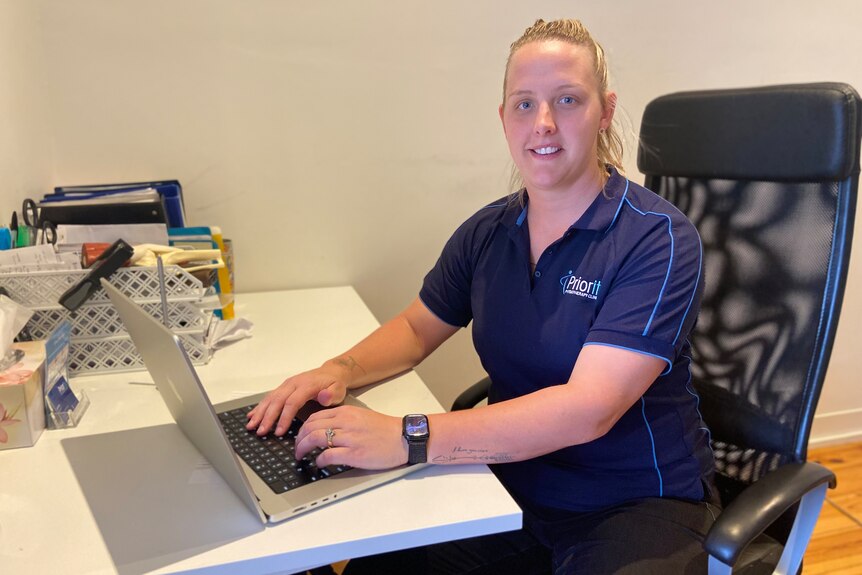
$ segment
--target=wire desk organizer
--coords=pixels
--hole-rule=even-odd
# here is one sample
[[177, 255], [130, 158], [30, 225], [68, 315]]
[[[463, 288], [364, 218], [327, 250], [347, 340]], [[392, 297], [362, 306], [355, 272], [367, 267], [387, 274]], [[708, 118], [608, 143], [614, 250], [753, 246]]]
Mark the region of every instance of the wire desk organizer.
[[[87, 275], [88, 270], [0, 273], [0, 287], [4, 287], [14, 300], [32, 310], [33, 315], [26, 327], [34, 339], [44, 339], [65, 319], [72, 325], [69, 365], [69, 375], [108, 372], [133, 371], [146, 369], [112, 304], [103, 290], [99, 290], [74, 313], [57, 304], [60, 295]], [[131, 267], [118, 269], [109, 280], [153, 316], [159, 319], [180, 338], [193, 363], [200, 365], [209, 362], [211, 353], [204, 339], [217, 304], [217, 296], [198, 279], [179, 266], [161, 266], [157, 267]]]

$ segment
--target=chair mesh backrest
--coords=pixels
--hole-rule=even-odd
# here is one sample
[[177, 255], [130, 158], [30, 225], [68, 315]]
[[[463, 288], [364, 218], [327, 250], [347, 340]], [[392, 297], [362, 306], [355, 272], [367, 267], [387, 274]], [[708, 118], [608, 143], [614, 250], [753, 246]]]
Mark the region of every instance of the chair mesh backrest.
[[[793, 142], [782, 141], [782, 154], [775, 154], [770, 121], [786, 131], [786, 122], [805, 123], [798, 113], [798, 90], [826, 90], [825, 106], [835, 108], [834, 84], [676, 94], [658, 99], [647, 107], [643, 121], [638, 163], [649, 187], [678, 206], [698, 228], [703, 242], [705, 289], [700, 316], [691, 340], [693, 356], [692, 379], [701, 397], [701, 411], [711, 431], [717, 468], [717, 482], [725, 500], [781, 463], [805, 459], [807, 441], [834, 335], [848, 261], [859, 161], [859, 97], [854, 98], [847, 117], [838, 118], [820, 138], [803, 125], [798, 146], [818, 147], [819, 160], [797, 152], [813, 164], [807, 167], [794, 159]], [[750, 95], [772, 115], [759, 124], [736, 114], [740, 108], [751, 114]], [[847, 148], [845, 123], [854, 144]], [[813, 113], [811, 124], [824, 123]], [[840, 155], [852, 154], [849, 163]], [[813, 105], [805, 99], [804, 109]], [[729, 144], [733, 150], [718, 149]]]
[[795, 184], [678, 178], [662, 178], [657, 193], [669, 199], [688, 215], [700, 232], [703, 245], [705, 287], [702, 309], [692, 341], [693, 357], [692, 377], [695, 387], [709, 399], [705, 410], [710, 417], [718, 472], [747, 484], [793, 456], [794, 440], [799, 433], [800, 413], [814, 391], [808, 384], [816, 358], [832, 247], [838, 188], [836, 184]]

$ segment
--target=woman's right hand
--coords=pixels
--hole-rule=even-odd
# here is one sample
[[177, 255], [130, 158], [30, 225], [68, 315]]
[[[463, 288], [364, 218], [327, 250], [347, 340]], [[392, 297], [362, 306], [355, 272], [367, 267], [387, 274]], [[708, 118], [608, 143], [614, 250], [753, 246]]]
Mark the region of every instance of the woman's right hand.
[[[274, 429], [276, 435], [282, 435], [287, 432], [296, 414], [306, 402], [314, 399], [325, 407], [336, 406], [344, 400], [348, 389], [379, 381], [412, 368], [458, 330], [456, 326], [446, 324], [430, 311], [417, 297], [403, 312], [376, 330], [364, 340], [343, 354], [327, 361], [321, 367], [290, 377], [264, 398], [248, 415], [247, 430], [257, 430], [258, 435], [265, 435]], [[361, 364], [356, 361], [355, 357], [361, 358]]]
[[252, 430], [256, 429], [258, 435], [267, 435], [275, 424], [274, 434], [280, 436], [287, 432], [297, 412], [310, 400], [315, 400], [323, 406], [333, 406], [342, 402], [346, 395], [348, 387], [347, 381], [348, 371], [339, 366], [328, 363], [321, 367], [289, 377], [278, 387], [265, 396], [254, 409], [248, 413], [247, 429]]

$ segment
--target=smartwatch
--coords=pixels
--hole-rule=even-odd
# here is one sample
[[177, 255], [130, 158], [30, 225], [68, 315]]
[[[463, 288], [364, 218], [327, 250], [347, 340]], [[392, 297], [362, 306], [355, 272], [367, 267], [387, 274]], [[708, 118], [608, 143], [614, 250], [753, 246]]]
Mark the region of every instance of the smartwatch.
[[427, 415], [417, 414], [408, 414], [403, 417], [402, 424], [402, 435], [406, 439], [408, 446], [408, 464], [423, 463], [427, 462], [427, 443], [430, 436], [428, 420]]

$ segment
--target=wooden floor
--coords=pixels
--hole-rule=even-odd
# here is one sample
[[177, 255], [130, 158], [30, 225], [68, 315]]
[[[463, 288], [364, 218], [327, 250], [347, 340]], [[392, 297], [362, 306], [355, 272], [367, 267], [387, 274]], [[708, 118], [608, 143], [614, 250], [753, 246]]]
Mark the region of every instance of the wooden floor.
[[837, 477], [837, 488], [828, 491], [826, 500], [804, 559], [804, 575], [862, 575], [862, 442], [809, 449], [808, 459], [820, 463], [834, 471]]
[[[838, 480], [836, 489], [828, 491], [826, 500], [804, 559], [804, 575], [862, 575], [862, 442], [809, 449], [809, 460], [819, 462], [835, 472]], [[341, 573], [346, 562], [334, 565], [336, 573]]]

